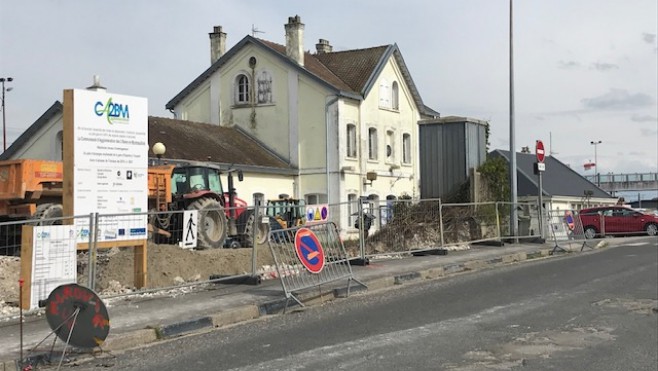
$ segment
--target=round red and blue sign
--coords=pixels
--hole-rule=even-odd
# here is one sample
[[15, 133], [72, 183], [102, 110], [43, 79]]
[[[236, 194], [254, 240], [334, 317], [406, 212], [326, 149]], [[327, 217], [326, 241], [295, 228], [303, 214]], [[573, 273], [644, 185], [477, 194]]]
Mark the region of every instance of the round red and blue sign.
[[304, 267], [310, 272], [316, 274], [321, 272], [325, 264], [325, 255], [321, 243], [315, 234], [309, 228], [300, 228], [296, 233], [294, 242], [296, 255]]

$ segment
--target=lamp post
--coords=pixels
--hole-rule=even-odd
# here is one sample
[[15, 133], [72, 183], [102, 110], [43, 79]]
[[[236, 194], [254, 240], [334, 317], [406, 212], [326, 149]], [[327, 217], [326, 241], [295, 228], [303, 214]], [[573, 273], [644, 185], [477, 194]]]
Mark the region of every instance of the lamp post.
[[3, 126], [3, 151], [5, 151], [7, 147], [6, 144], [6, 129], [5, 96], [5, 92], [7, 91], [11, 91], [12, 87], [5, 88], [5, 82], [12, 82], [14, 78], [10, 77], [1, 77], [0, 82], [2, 86], [1, 105], [2, 112]]
[[600, 187], [600, 182], [599, 171], [598, 173], [599, 166], [597, 156], [597, 146], [603, 142], [600, 140], [597, 141], [591, 141], [590, 144], [595, 146], [594, 147], [595, 157], [594, 165], [595, 169], [596, 185]]
[[158, 165], [160, 165], [162, 156], [164, 155], [166, 151], [166, 147], [163, 143], [159, 142], [158, 142], [153, 145], [152, 150], [154, 154], [155, 154], [158, 160]]
[[509, 0], [509, 120], [510, 124], [509, 128], [510, 146], [509, 178], [510, 180], [510, 200], [512, 204], [510, 214], [510, 233], [514, 238], [514, 242], [518, 242], [517, 235], [518, 226], [517, 201], [517, 168], [515, 142], [515, 123], [514, 100], [514, 89], [513, 46], [513, 1]]

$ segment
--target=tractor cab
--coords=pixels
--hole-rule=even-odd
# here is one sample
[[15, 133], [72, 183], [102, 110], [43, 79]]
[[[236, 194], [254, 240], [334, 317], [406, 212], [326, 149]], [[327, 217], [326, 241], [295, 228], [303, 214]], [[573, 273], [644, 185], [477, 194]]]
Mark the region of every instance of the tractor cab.
[[220, 176], [220, 169], [206, 166], [178, 166], [173, 169], [171, 183], [172, 193], [175, 198], [181, 198], [198, 197], [198, 192], [209, 193], [213, 193], [221, 196], [224, 192]]
[[304, 224], [305, 218], [305, 204], [303, 200], [289, 198], [289, 196], [285, 194], [281, 194], [278, 199], [268, 200], [267, 205], [267, 215], [277, 220], [278, 223], [283, 229], [290, 228]]

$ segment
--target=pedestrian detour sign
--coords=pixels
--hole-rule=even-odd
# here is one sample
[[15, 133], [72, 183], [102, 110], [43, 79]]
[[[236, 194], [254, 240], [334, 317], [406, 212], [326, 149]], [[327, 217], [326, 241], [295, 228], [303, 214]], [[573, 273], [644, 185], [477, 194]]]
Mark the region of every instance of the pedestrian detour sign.
[[320, 273], [324, 267], [325, 263], [325, 256], [323, 248], [318, 238], [313, 231], [307, 228], [300, 228], [295, 234], [294, 244], [297, 257], [303, 266], [310, 272], [316, 274]]

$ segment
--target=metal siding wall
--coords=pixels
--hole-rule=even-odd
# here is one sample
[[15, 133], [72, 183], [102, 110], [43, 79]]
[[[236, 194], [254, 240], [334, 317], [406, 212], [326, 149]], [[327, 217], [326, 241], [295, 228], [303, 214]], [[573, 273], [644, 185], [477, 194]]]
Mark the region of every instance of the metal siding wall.
[[438, 197], [444, 197], [457, 189], [457, 186], [465, 180], [465, 174], [463, 170], [465, 166], [465, 134], [463, 124], [459, 123], [444, 124], [443, 139], [444, 146], [443, 157], [444, 171], [441, 177], [441, 191]]
[[419, 129], [420, 160], [421, 192], [421, 198], [434, 198], [439, 197], [440, 191], [440, 179], [443, 172], [443, 166], [441, 162], [442, 145], [441, 141], [442, 135], [442, 127], [439, 125], [421, 125]]

